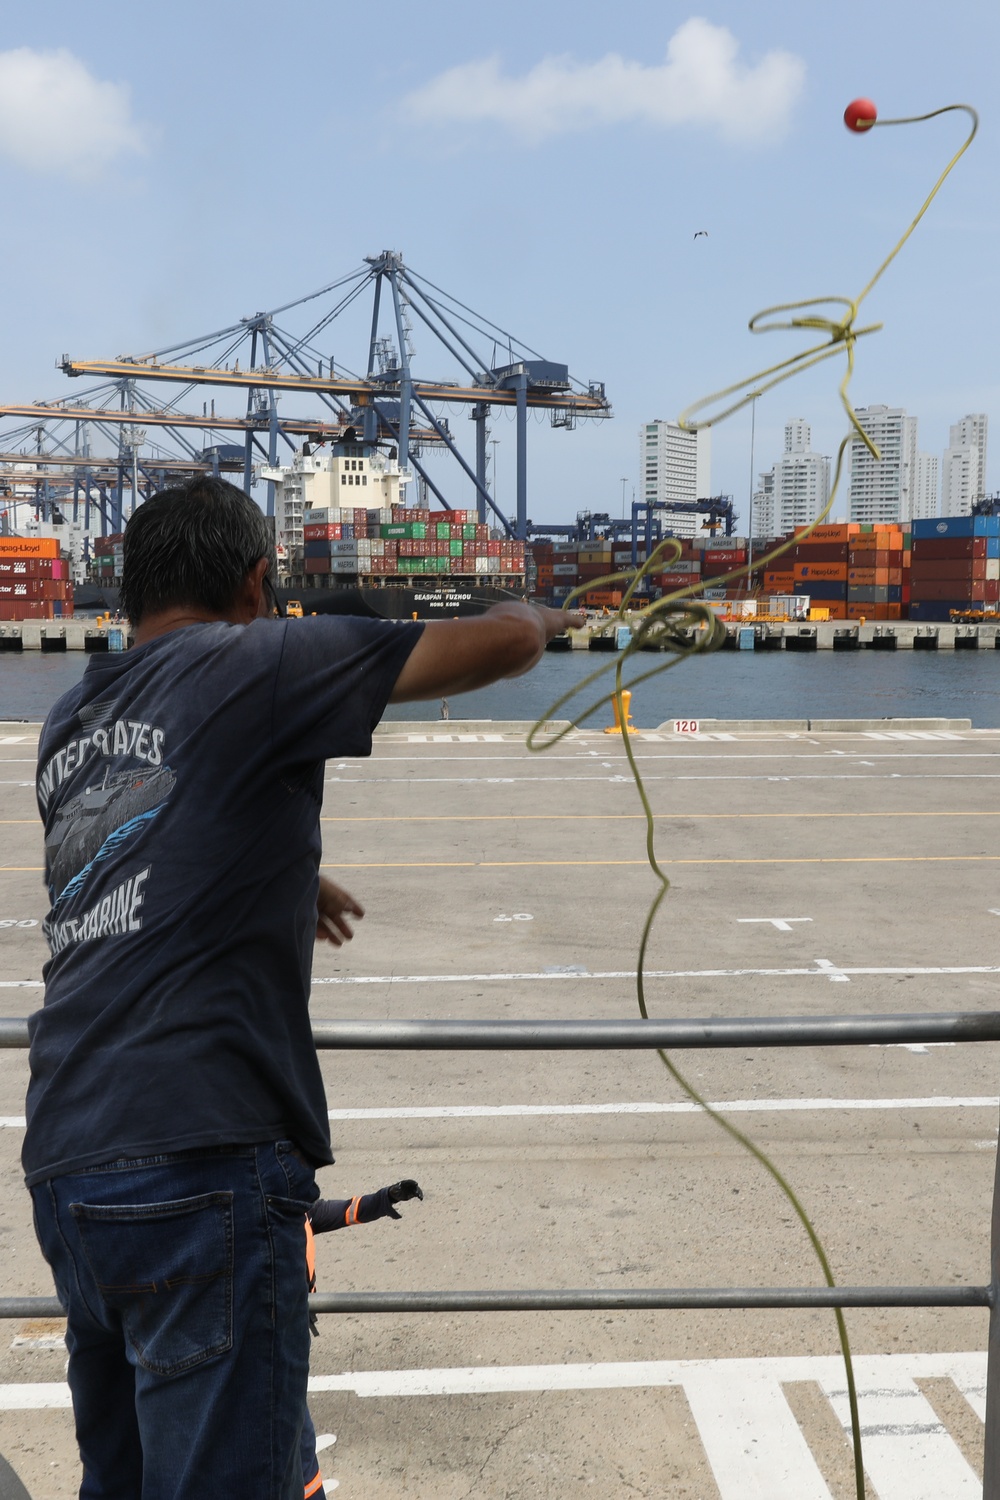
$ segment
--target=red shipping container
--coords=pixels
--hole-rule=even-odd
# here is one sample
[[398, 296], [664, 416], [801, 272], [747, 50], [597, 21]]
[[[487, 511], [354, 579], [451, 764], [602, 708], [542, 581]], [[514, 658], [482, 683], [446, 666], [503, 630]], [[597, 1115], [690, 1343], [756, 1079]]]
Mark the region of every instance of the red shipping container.
[[968, 581], [949, 579], [945, 580], [925, 580], [919, 583], [915, 579], [911, 585], [911, 602], [934, 602], [944, 600], [957, 600], [974, 605], [985, 601], [986, 580]]
[[964, 558], [985, 558], [987, 554], [987, 537], [953, 538], [932, 538], [914, 537], [912, 544], [913, 561], [934, 558], [952, 560]]
[[914, 561], [911, 566], [911, 586], [915, 588], [926, 581], [938, 581], [951, 580], [962, 581], [985, 580], [987, 568], [987, 558], [972, 558], [961, 560], [950, 560], [934, 559], [927, 561]]
[[685, 573], [666, 573], [651, 575], [651, 581], [653, 585], [669, 592], [690, 587], [699, 583], [699, 576]]

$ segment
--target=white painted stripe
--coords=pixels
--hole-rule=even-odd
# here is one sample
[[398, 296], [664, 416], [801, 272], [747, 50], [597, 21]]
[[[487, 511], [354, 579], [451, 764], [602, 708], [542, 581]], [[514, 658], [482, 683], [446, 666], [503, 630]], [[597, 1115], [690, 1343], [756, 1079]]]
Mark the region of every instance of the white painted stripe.
[[723, 1381], [712, 1371], [691, 1372], [684, 1377], [684, 1391], [721, 1497], [740, 1496], [742, 1500], [834, 1500], [798, 1426], [780, 1384], [755, 1372], [730, 1373]]
[[[838, 1356], [794, 1356], [754, 1359], [708, 1359], [415, 1369], [388, 1371], [351, 1371], [336, 1375], [310, 1377], [310, 1391], [352, 1391], [360, 1397], [390, 1397], [665, 1387], [684, 1384], [690, 1375], [713, 1374], [720, 1382], [757, 1377], [784, 1383], [814, 1381], [834, 1389], [843, 1388], [843, 1363]], [[874, 1385], [878, 1379], [890, 1380], [900, 1372], [910, 1378], [953, 1378], [958, 1369], [985, 1386], [986, 1352], [882, 1355], [865, 1357], [866, 1383]]]
[[[398, 1370], [316, 1375], [309, 1379], [309, 1393], [352, 1392], [359, 1398], [399, 1398], [681, 1387], [685, 1395], [722, 1500], [831, 1500], [831, 1493], [788, 1404], [782, 1385], [808, 1381], [818, 1384], [848, 1427], [842, 1363], [832, 1356], [767, 1359], [695, 1360]], [[981, 1489], [967, 1461], [914, 1382], [920, 1378], [950, 1378], [961, 1392], [980, 1393], [986, 1384], [986, 1354], [960, 1354], [863, 1356], [855, 1359], [866, 1471], [880, 1500], [971, 1500]], [[0, 1386], [0, 1411], [67, 1409], [71, 1403], [67, 1385], [51, 1383], [12, 1383]]]
[[68, 1385], [57, 1382], [50, 1383], [13, 1383], [0, 1385], [0, 1411], [63, 1409], [72, 1407]]
[[[812, 1381], [832, 1391], [843, 1390], [843, 1364], [837, 1355], [740, 1359], [705, 1359], [508, 1366], [453, 1367], [353, 1372], [309, 1377], [311, 1393], [350, 1391], [363, 1398], [497, 1394], [527, 1392], [657, 1388], [686, 1384], [687, 1379], [713, 1375], [722, 1383], [756, 1377], [781, 1384]], [[978, 1351], [928, 1354], [914, 1353], [863, 1357], [865, 1388], [874, 1389], [902, 1378], [952, 1378], [962, 1390], [985, 1390], [987, 1354]], [[64, 1383], [0, 1383], [0, 1410], [37, 1410], [70, 1406], [69, 1389]]]
[[[338, 1122], [386, 1120], [499, 1118], [622, 1115], [668, 1115], [701, 1113], [701, 1106], [689, 1101], [666, 1102], [619, 1102], [596, 1104], [565, 1104], [459, 1105], [345, 1108], [329, 1110], [329, 1120]], [[919, 1097], [863, 1099], [814, 1098], [711, 1101], [709, 1107], [723, 1114], [754, 1113], [813, 1112], [817, 1113], [928, 1110], [1000, 1109], [1000, 1096], [933, 1096]]]
[[[538, 971], [501, 971], [472, 973], [312, 976], [312, 986], [342, 986], [569, 981], [636, 980], [636, 971], [591, 971], [582, 966], [569, 965]], [[751, 968], [672, 971], [644, 970], [644, 979], [708, 979], [753, 977], [786, 978], [814, 977], [831, 980], [830, 961], [817, 961], [814, 968]], [[856, 967], [835, 965], [834, 977], [951, 976], [1000, 974], [1000, 965], [928, 966], [872, 966]], [[0, 980], [0, 989], [9, 988], [39, 989], [45, 987], [42, 979]]]
[[[639, 748], [634, 757], [640, 761], [696, 761], [700, 762], [737, 761], [804, 760], [821, 763], [833, 756], [855, 759], [863, 756], [873, 761], [959, 759], [964, 760], [997, 759], [1000, 752], [954, 751], [899, 751], [874, 749], [860, 745], [857, 750], [825, 749], [804, 752], [798, 747], [776, 752], [713, 752], [709, 754], [680, 751], [645, 753]], [[551, 764], [564, 761], [585, 764], [591, 763], [591, 757], [611, 757], [626, 763], [625, 755], [618, 756], [614, 746], [606, 744], [598, 751], [557, 754], [545, 752], [533, 752], [505, 755], [450, 755], [408, 754], [373, 755], [364, 761], [364, 765], [445, 762], [453, 764], [458, 760], [463, 764], [480, 761], [492, 763], [529, 762]], [[348, 764], [330, 760], [326, 765], [346, 769]]]
[[[880, 1359], [859, 1358], [854, 1359], [865, 1467], [880, 1500], [980, 1500], [981, 1482], [914, 1381], [900, 1368], [886, 1370]], [[838, 1383], [819, 1382], [846, 1430], [850, 1432], [850, 1416], [843, 1378]]]
[[[920, 780], [959, 779], [997, 779], [1000, 773], [963, 772], [953, 773], [884, 773], [850, 772], [844, 773], [794, 773], [777, 775], [755, 774], [746, 775], [728, 774], [701, 775], [688, 774], [673, 776], [644, 774], [643, 780], [647, 783], [666, 781], [677, 782], [695, 781], [778, 782], [854, 782], [891, 779]], [[590, 776], [411, 776], [395, 777], [358, 775], [326, 777], [325, 785], [368, 784], [476, 784], [489, 785], [577, 783], [581, 782], [611, 784], [622, 782], [632, 784], [632, 775]], [[0, 782], [0, 784], [31, 786], [35, 783]]]
[[[313, 976], [312, 986], [391, 985], [420, 984], [608, 980], [636, 980], [636, 971], [590, 971], [583, 966], [568, 965], [539, 971], [489, 972], [458, 974]], [[761, 977], [775, 978], [794, 977], [815, 977], [830, 981], [830, 971], [825, 967], [795, 968], [754, 968], [677, 971], [645, 970], [645, 979], [703, 979]], [[847, 976], [935, 976], [1000, 973], [999, 965], [961, 966], [918, 966], [854, 967], [837, 965], [836, 974]]]
[[[653, 1102], [643, 1101], [593, 1104], [572, 1104], [452, 1105], [342, 1108], [328, 1111], [328, 1118], [334, 1122], [393, 1120], [600, 1116], [698, 1114], [702, 1107], [690, 1101]], [[932, 1096], [866, 1099], [811, 1098], [710, 1101], [710, 1107], [722, 1114], [805, 1112], [818, 1113], [935, 1110], [1000, 1109], [1000, 1096]], [[26, 1116], [0, 1117], [0, 1128], [25, 1129]]]

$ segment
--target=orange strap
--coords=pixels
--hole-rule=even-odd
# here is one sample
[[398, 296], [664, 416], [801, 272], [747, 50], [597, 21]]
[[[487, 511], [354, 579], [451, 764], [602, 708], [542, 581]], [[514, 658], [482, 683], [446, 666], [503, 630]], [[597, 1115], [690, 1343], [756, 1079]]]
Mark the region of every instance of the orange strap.
[[310, 1291], [314, 1291], [316, 1287], [315, 1256], [315, 1235], [310, 1220], [306, 1216], [305, 1221], [306, 1257], [307, 1277]]
[[322, 1488], [323, 1482], [321, 1472], [318, 1470], [315, 1476], [304, 1488], [304, 1500], [308, 1500]]
[[348, 1226], [354, 1225], [358, 1223], [358, 1213], [361, 1200], [360, 1195], [354, 1197], [347, 1209], [345, 1217], [345, 1224]]

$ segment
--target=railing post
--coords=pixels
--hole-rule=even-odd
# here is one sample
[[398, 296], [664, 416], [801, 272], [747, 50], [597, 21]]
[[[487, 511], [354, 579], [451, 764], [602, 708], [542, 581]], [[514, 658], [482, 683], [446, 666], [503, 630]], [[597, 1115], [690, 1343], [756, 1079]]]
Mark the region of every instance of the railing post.
[[985, 1429], [983, 1500], [1000, 1500], [1000, 1144], [998, 1147], [991, 1220], [991, 1270]]

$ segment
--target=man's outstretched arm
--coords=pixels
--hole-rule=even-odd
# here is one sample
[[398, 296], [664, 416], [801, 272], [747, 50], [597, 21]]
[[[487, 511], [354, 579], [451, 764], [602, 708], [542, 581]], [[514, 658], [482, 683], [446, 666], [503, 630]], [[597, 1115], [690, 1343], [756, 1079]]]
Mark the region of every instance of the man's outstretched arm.
[[583, 625], [585, 616], [544, 607], [513, 603], [494, 606], [476, 618], [428, 622], [397, 680], [390, 702], [416, 701], [473, 690], [503, 678], [515, 677], [531, 669], [539, 660], [548, 641], [571, 626]]

